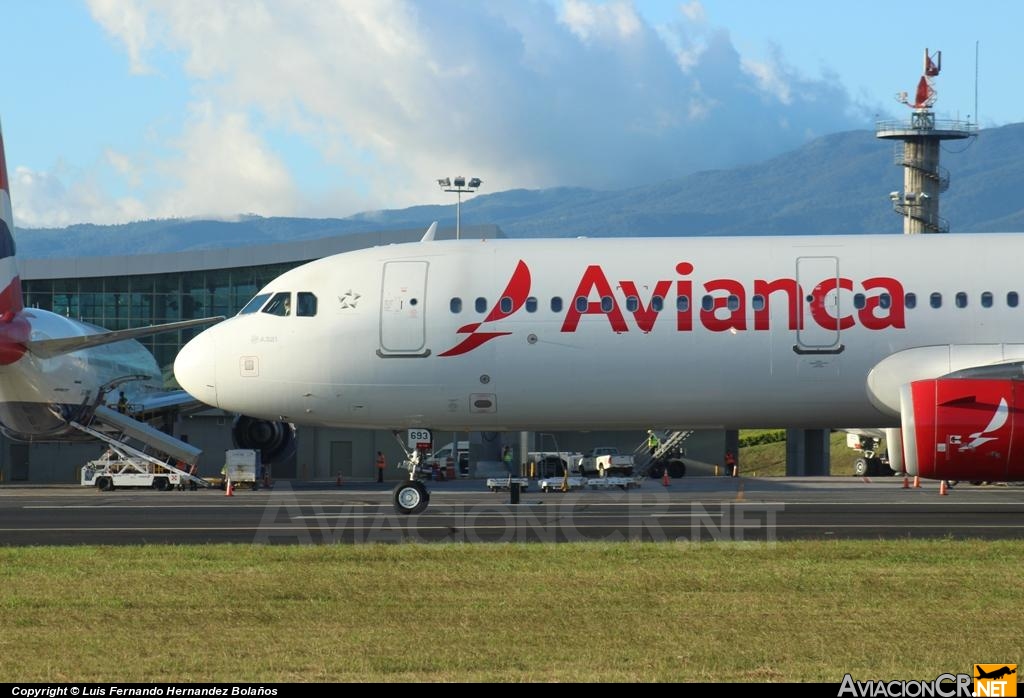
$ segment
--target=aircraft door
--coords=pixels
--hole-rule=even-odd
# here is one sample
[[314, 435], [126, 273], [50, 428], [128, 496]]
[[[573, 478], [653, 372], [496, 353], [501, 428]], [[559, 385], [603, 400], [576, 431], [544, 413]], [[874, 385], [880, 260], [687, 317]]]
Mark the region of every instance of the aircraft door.
[[801, 300], [802, 314], [802, 322], [796, 332], [796, 344], [793, 349], [798, 353], [840, 353], [843, 348], [840, 342], [840, 328], [841, 318], [838, 258], [829, 256], [824, 257], [798, 257], [797, 262], [797, 281], [803, 295]]
[[425, 304], [428, 263], [424, 261], [394, 261], [385, 263], [383, 271], [380, 324], [380, 347], [377, 353], [382, 357], [426, 357], [431, 353], [425, 346]]

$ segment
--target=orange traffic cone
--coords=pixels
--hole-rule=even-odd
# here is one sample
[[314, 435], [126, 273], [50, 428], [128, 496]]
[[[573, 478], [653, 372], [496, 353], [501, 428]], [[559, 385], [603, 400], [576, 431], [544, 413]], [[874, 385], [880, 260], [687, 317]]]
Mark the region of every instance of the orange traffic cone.
[[910, 486], [909, 481], [909, 476], [905, 475], [903, 479], [903, 484], [902, 488], [907, 490]]
[[667, 467], [663, 471], [662, 483], [664, 487], [670, 487], [670, 478]]
[[948, 493], [948, 489], [947, 482], [943, 479], [940, 483], [939, 496], [946, 496]]
[[225, 492], [225, 496], [233, 496], [233, 486], [232, 481], [228, 478]]
[[920, 488], [921, 486], [920, 481], [920, 477], [917, 475], [915, 475], [914, 480], [913, 487], [916, 488]]

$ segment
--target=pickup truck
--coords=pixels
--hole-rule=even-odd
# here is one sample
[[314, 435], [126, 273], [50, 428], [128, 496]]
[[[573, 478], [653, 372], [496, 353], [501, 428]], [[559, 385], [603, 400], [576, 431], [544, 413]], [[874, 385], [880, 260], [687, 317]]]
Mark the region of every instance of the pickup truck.
[[617, 447], [596, 447], [578, 460], [577, 469], [580, 475], [585, 476], [594, 472], [601, 477], [606, 477], [615, 475], [632, 476], [634, 467], [634, 460], [632, 455], [622, 455]]

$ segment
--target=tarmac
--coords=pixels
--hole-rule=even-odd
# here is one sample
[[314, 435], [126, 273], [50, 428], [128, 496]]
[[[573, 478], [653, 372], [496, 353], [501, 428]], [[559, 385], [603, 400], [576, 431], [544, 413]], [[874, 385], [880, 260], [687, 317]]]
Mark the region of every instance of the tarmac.
[[219, 489], [165, 492], [119, 489], [110, 493], [73, 485], [0, 485], [0, 546], [100, 544], [104, 545], [241, 543], [294, 544], [409, 542], [471, 542], [475, 543], [597, 541], [773, 542], [786, 540], [946, 538], [963, 539], [1024, 539], [1024, 488], [1014, 485], [975, 486], [963, 482], [940, 495], [939, 483], [925, 480], [918, 489], [898, 478], [825, 477], [821, 478], [686, 477], [670, 481], [642, 480], [638, 487], [540, 491], [532, 481], [514, 505], [508, 490], [489, 491], [484, 480], [427, 481], [431, 504], [424, 513], [409, 516], [396, 513], [392, 505], [394, 482], [277, 482], [271, 489], [236, 489], [231, 497]]

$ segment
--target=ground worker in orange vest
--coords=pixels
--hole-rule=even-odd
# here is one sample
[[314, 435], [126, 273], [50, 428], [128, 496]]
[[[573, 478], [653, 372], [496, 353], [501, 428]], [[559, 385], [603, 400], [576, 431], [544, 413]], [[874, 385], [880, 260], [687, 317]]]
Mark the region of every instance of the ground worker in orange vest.
[[386, 461], [385, 457], [381, 451], [377, 452], [375, 465], [377, 470], [377, 483], [384, 483], [384, 471], [386, 468]]
[[725, 456], [726, 473], [733, 477], [738, 477], [738, 467], [736, 459], [732, 451], [727, 449]]

